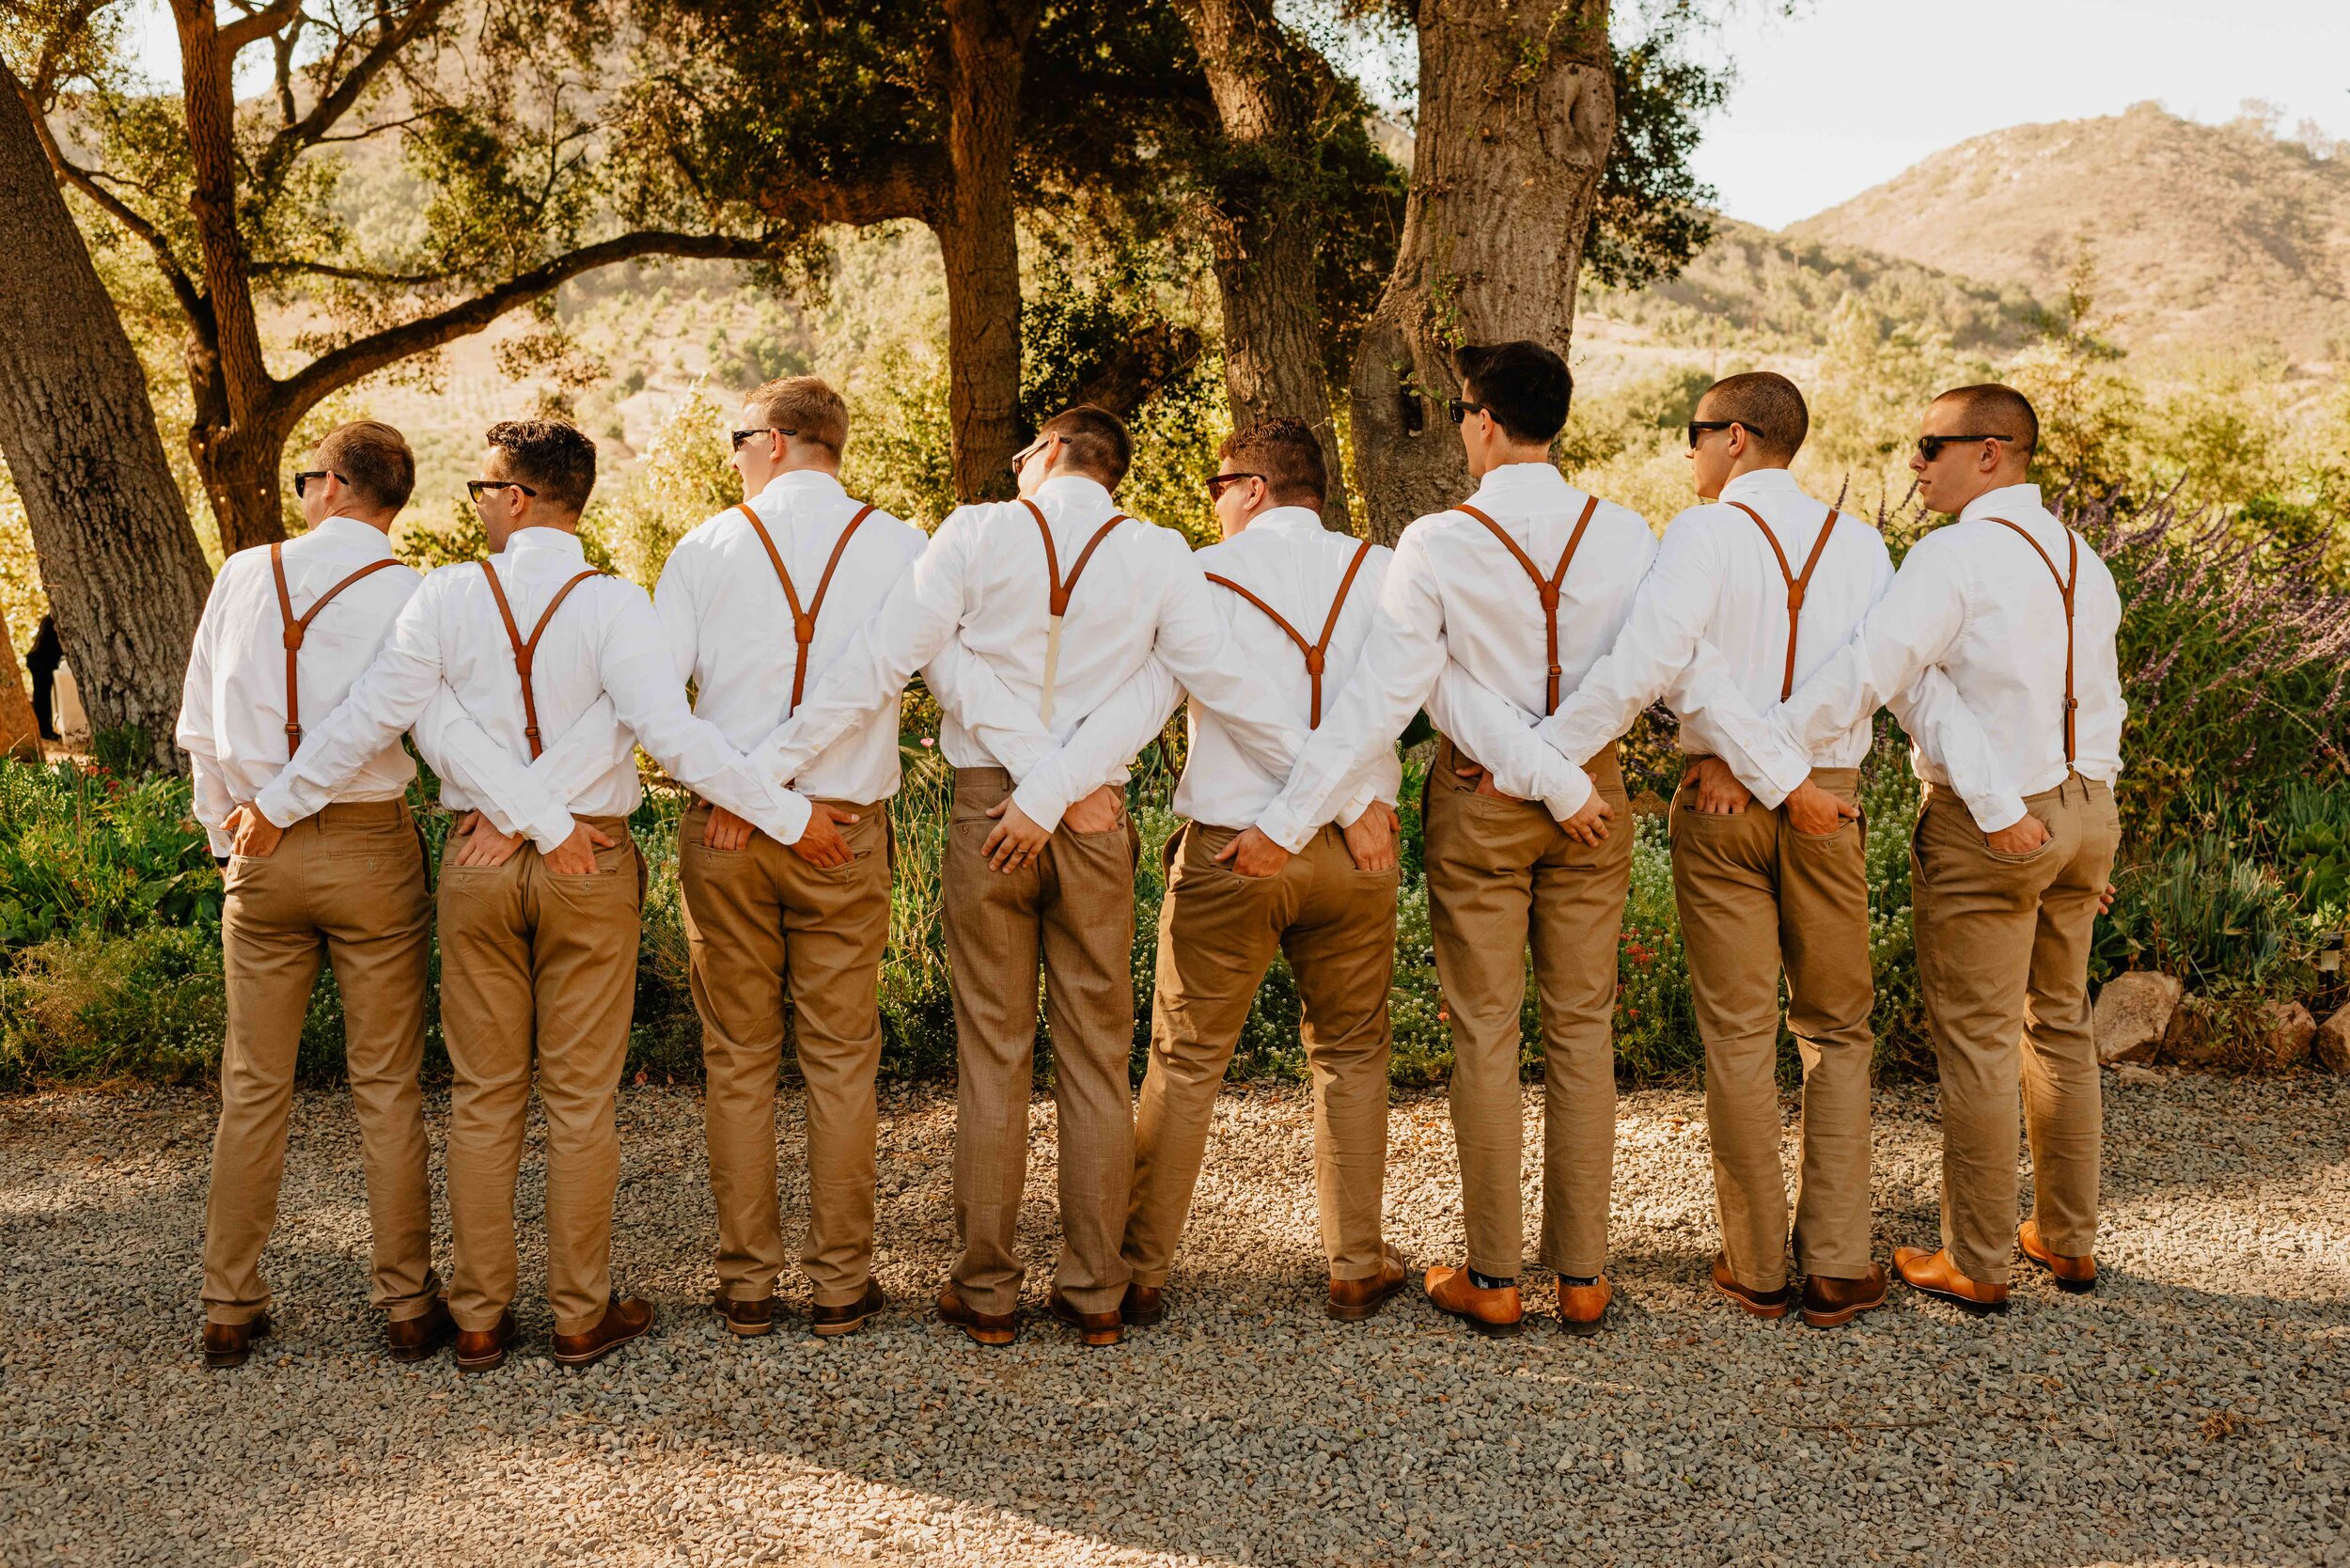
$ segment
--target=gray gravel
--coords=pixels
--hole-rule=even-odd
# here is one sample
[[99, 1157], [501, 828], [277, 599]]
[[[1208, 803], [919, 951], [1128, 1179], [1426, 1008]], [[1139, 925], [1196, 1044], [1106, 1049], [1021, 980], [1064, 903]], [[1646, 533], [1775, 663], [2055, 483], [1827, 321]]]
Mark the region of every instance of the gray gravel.
[[[2026, 1278], [2011, 1316], [1978, 1322], [1908, 1294], [1850, 1330], [1751, 1323], [1700, 1288], [1713, 1224], [1700, 1104], [1684, 1091], [1628, 1095], [1622, 1122], [1615, 1238], [1622, 1312], [1610, 1336], [1576, 1341], [1538, 1324], [1514, 1341], [1470, 1338], [1413, 1296], [1360, 1326], [1321, 1317], [1304, 1097], [1292, 1090], [1230, 1093], [1173, 1286], [1178, 1315], [1115, 1350], [1085, 1352], [1038, 1312], [1010, 1351], [976, 1348], [926, 1313], [949, 1252], [950, 1098], [924, 1090], [885, 1103], [882, 1279], [894, 1309], [862, 1337], [818, 1342], [794, 1325], [763, 1341], [729, 1341], [702, 1308], [713, 1229], [695, 1095], [644, 1088], [624, 1095], [619, 1278], [659, 1303], [656, 1337], [582, 1374], [546, 1360], [544, 1307], [520, 1304], [528, 1355], [483, 1378], [384, 1361], [364, 1299], [365, 1216], [351, 1115], [331, 1094], [301, 1101], [272, 1270], [280, 1328], [241, 1372], [206, 1372], [193, 1345], [209, 1102], [194, 1092], [60, 1095], [0, 1103], [0, 1559], [9, 1562], [539, 1563], [1826, 1562], [1830, 1561], [2350, 1563], [2350, 1086], [2339, 1080], [2165, 1078], [2112, 1086], [2104, 1288], [2079, 1299]], [[1417, 1097], [1395, 1107], [1390, 1233], [1417, 1263], [1452, 1255], [1458, 1193], [1442, 1101]], [[1877, 1248], [1931, 1239], [1935, 1153], [1930, 1092], [1879, 1095]], [[1032, 1255], [1048, 1258], [1051, 1107], [1039, 1104], [1028, 1227]]]

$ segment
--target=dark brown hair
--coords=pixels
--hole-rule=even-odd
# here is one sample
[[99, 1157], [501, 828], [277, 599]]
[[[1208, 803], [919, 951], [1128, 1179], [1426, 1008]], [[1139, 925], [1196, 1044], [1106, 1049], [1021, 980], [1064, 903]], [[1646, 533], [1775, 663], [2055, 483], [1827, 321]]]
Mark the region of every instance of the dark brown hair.
[[1519, 340], [1488, 346], [1464, 346], [1455, 353], [1455, 363], [1467, 400], [1481, 403], [1514, 441], [1545, 444], [1556, 437], [1567, 420], [1573, 386], [1570, 369], [1559, 353], [1532, 341]]
[[1715, 383], [1701, 397], [1700, 405], [1710, 419], [1732, 421], [1744, 428], [1768, 456], [1785, 462], [1793, 459], [1808, 435], [1809, 416], [1806, 400], [1792, 381], [1777, 372], [1756, 371], [1729, 376]]
[[572, 424], [554, 419], [530, 419], [497, 423], [487, 433], [487, 444], [504, 451], [514, 478], [535, 489], [540, 497], [560, 509], [576, 513], [584, 510], [596, 479], [596, 448], [592, 440]]
[[414, 492], [415, 470], [414, 456], [402, 434], [392, 426], [372, 419], [347, 423], [330, 431], [317, 446], [317, 461], [321, 468], [338, 475], [358, 498], [373, 507], [395, 511], [404, 506]]
[[794, 431], [801, 438], [821, 445], [838, 458], [844, 448], [848, 428], [848, 409], [842, 397], [820, 377], [800, 374], [771, 381], [755, 389], [746, 400], [746, 406], [756, 410], [768, 427]]
[[1078, 405], [1053, 416], [1039, 430], [1039, 437], [1055, 436], [1064, 441], [1070, 463], [1113, 490], [1122, 481], [1131, 464], [1132, 442], [1125, 426], [1112, 413], [1092, 404]]
[[1279, 417], [1262, 421], [1228, 435], [1217, 449], [1219, 461], [1232, 463], [1237, 470], [1258, 474], [1264, 479], [1270, 498], [1277, 505], [1307, 507], [1319, 512], [1327, 494], [1327, 470], [1321, 445], [1310, 428], [1296, 418]]
[[1935, 402], [1953, 401], [1959, 405], [1964, 423], [1971, 428], [1964, 433], [1996, 434], [2020, 447], [2028, 457], [2036, 451], [2039, 426], [2035, 410], [2024, 395], [2011, 386], [1998, 384], [1980, 384], [1949, 390], [1935, 398]]

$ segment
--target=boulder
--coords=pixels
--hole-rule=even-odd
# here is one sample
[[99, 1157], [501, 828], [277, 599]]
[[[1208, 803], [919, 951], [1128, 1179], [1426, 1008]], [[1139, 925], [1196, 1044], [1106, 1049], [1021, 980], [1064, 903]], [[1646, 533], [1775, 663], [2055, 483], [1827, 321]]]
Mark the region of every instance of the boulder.
[[2337, 1074], [2350, 1074], [2350, 1005], [2334, 1011], [2315, 1031], [2311, 1042], [2311, 1055], [2317, 1064]]
[[2157, 971], [2132, 971], [2112, 978], [2098, 994], [2092, 1012], [2092, 1026], [2099, 1062], [2109, 1066], [2121, 1061], [2150, 1061], [2170, 1025], [2184, 991], [2182, 980]]
[[2175, 1013], [2161, 1045], [2165, 1058], [2191, 1065], [2274, 1071], [2296, 1067], [2307, 1059], [2317, 1027], [2308, 1009], [2295, 1000], [2212, 1006], [2198, 998], [2189, 998]]
[[2263, 1003], [2254, 1012], [2254, 1046], [2261, 1065], [2280, 1070], [2299, 1066], [2308, 1060], [2317, 1026], [2308, 1008], [2297, 1001]]

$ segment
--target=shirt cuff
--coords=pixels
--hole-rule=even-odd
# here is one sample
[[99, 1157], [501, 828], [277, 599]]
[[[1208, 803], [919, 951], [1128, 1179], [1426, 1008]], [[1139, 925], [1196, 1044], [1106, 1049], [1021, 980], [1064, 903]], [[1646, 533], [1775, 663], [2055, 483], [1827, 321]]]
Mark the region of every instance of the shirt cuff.
[[1585, 768], [1578, 763], [1570, 762], [1564, 770], [1564, 776], [1559, 789], [1545, 797], [1544, 803], [1551, 815], [1558, 821], [1564, 823], [1582, 810], [1595, 792], [1592, 780]]
[[1983, 795], [1964, 797], [1970, 814], [1979, 828], [1987, 835], [2017, 825], [2028, 813], [2023, 798], [2011, 791]]
[[252, 805], [266, 820], [282, 830], [287, 829], [314, 813], [304, 809], [291, 790], [277, 781], [274, 781], [258, 794]]
[[1012, 800], [1019, 809], [1048, 833], [1056, 830], [1070, 803], [1060, 791], [1051, 788], [1043, 774], [1032, 774], [1027, 780], [1020, 784], [1013, 792]]
[[576, 827], [576, 821], [568, 809], [556, 809], [521, 826], [542, 854], [553, 854], [568, 839]]
[[223, 829], [207, 824], [205, 829], [212, 852], [215, 857], [227, 857], [233, 853], [234, 836]]
[[1293, 854], [1302, 852], [1312, 839], [1318, 830], [1318, 825], [1302, 823], [1285, 800], [1277, 800], [1257, 822], [1256, 827], [1268, 839]]

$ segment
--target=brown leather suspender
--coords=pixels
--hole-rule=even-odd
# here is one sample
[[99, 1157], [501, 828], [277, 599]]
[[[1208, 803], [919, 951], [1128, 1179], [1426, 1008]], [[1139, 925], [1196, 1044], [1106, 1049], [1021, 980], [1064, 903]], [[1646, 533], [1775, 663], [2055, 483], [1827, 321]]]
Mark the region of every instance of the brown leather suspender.
[[1318, 639], [1310, 645], [1290, 622], [1261, 598], [1237, 582], [1215, 573], [1203, 573], [1207, 581], [1228, 588], [1261, 611], [1301, 650], [1310, 680], [1311, 691], [1309, 729], [1318, 729], [1322, 713], [1323, 679], [1328, 648], [1355, 577], [1373, 545], [1367, 540], [1359, 544], [1340, 584]]
[[282, 542], [270, 545], [270, 557], [283, 625], [283, 641], [286, 656], [286, 726], [290, 759], [299, 748], [303, 732], [299, 715], [298, 654], [312, 621], [325, 606], [349, 587], [377, 572], [400, 564], [395, 558], [386, 558], [368, 563], [330, 587], [298, 619], [292, 611], [289, 584], [282, 558]]
[[1776, 535], [1759, 512], [1745, 504], [1735, 501], [1729, 503], [1752, 520], [1772, 548], [1787, 588], [1788, 631], [1785, 671], [1781, 697], [1782, 702], [1793, 694], [1795, 671], [1797, 623], [1810, 577], [1820, 560], [1840, 514], [1836, 509], [1830, 508], [1799, 576], [1794, 572]]
[[2076, 715], [2078, 705], [2075, 694], [2075, 608], [2078, 569], [2078, 538], [2067, 527], [2069, 575], [2060, 575], [2049, 554], [2029, 531], [2008, 519], [1993, 517], [1984, 520], [2004, 525], [2023, 539], [2044, 561], [2061, 596], [2066, 628], [2066, 661], [2063, 714], [2065, 760], [2070, 771], [2076, 760]]
[[747, 501], [737, 508], [752, 526], [765, 549], [785, 593], [791, 611], [797, 652], [790, 707], [795, 712], [804, 695], [809, 651], [815, 632], [816, 622], [831, 581], [850, 541], [861, 524], [877, 509], [872, 503], [864, 504], [841, 531], [821, 575], [814, 597], [805, 608], [770, 533]]
[[1040, 721], [1050, 729], [1062, 621], [1071, 594], [1096, 548], [1120, 524], [1128, 520], [1124, 513], [1115, 513], [1087, 541], [1065, 581], [1060, 575], [1055, 544], [1044, 514], [1034, 500], [1023, 496], [1021, 500], [1040, 527], [1048, 569], [1048, 610], [1047, 641], [1040, 707]]
[[533, 761], [542, 756], [543, 748], [536, 712], [532, 667], [536, 648], [556, 611], [574, 588], [586, 580], [604, 574], [591, 569], [574, 575], [559, 587], [537, 621], [526, 642], [523, 637], [499, 578], [492, 563], [485, 559], [481, 564], [511, 645], [521, 686], [525, 718], [525, 735]]
[[1599, 503], [1597, 496], [1589, 497], [1554, 572], [1546, 579], [1528, 555], [1500, 525], [1480, 510], [1463, 504], [1455, 508], [1483, 525], [1510, 552], [1534, 584], [1545, 613], [1547, 663], [1546, 713], [1556, 713], [1559, 701], [1561, 669], [1559, 662], [1558, 615], [1562, 581]]

